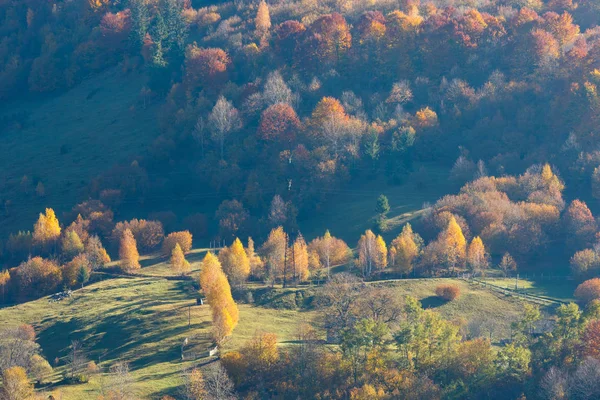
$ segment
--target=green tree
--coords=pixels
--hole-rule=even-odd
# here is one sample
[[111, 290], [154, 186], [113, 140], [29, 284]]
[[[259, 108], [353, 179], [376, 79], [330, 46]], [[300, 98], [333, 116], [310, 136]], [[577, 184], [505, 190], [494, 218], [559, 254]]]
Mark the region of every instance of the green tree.
[[509, 344], [500, 350], [497, 355], [496, 362], [495, 362], [498, 374], [502, 377], [513, 380], [522, 381], [529, 372], [529, 368], [531, 360], [531, 353], [529, 349], [519, 346], [516, 344]]
[[344, 360], [350, 364], [355, 384], [358, 380], [359, 376], [359, 372], [367, 363], [370, 355], [375, 351], [382, 350], [385, 344], [385, 338], [389, 332], [389, 328], [385, 323], [376, 321], [372, 319], [362, 319], [350, 328], [345, 330], [342, 334], [340, 346]]
[[375, 211], [380, 215], [383, 217], [390, 211], [390, 207], [389, 205], [388, 198], [383, 194], [382, 194], [378, 197]]
[[147, 4], [145, 0], [131, 0], [130, 4], [132, 27], [131, 33], [132, 39], [137, 46], [142, 46], [145, 37], [148, 32], [150, 20], [150, 15], [149, 10]]
[[85, 284], [89, 281], [90, 274], [88, 268], [85, 267], [87, 266], [81, 265], [78, 272], [77, 278], [77, 282], [81, 284], [81, 288], [83, 288]]
[[183, 53], [188, 32], [188, 26], [182, 14], [183, 6], [183, 2], [180, 0], [164, 0], [163, 7], [164, 17], [167, 33], [167, 39], [169, 46], [169, 50], [173, 50], [174, 47], [178, 52]]

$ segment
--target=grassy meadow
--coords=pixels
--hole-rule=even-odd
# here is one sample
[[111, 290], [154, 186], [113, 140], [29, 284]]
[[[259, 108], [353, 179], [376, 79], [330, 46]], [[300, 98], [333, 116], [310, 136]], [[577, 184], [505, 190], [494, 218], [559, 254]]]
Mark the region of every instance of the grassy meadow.
[[[158, 399], [165, 394], [176, 394], [182, 382], [181, 371], [195, 361], [181, 361], [181, 350], [184, 340], [188, 337], [189, 343], [184, 352], [203, 353], [211, 346], [210, 333], [211, 323], [209, 306], [196, 306], [196, 288], [194, 280], [176, 280], [166, 279], [171, 273], [165, 260], [155, 256], [141, 260], [144, 266], [137, 277], [111, 278], [96, 282], [82, 289], [74, 291], [72, 298], [52, 303], [45, 298], [0, 310], [0, 328], [21, 323], [28, 323], [34, 326], [45, 357], [51, 362], [58, 357], [58, 363], [50, 389], [59, 390], [64, 400], [94, 398], [103, 388], [110, 385], [110, 377], [106, 373], [111, 364], [118, 361], [127, 361], [131, 367], [135, 395], [145, 399]], [[400, 298], [409, 295], [417, 297], [425, 308], [434, 308], [446, 318], [464, 323], [481, 318], [492, 319], [495, 325], [494, 340], [508, 336], [510, 323], [519, 317], [523, 306], [520, 300], [470, 285], [466, 282], [448, 279], [402, 280], [370, 284], [391, 286]], [[258, 332], [275, 332], [281, 345], [289, 344], [294, 341], [298, 327], [305, 323], [316, 325], [320, 312], [316, 310], [283, 310], [240, 303], [240, 321], [231, 338], [223, 347], [224, 352], [238, 348]], [[72, 339], [82, 341], [88, 359], [97, 363], [102, 371], [84, 385], [59, 385]], [[451, 281], [461, 287], [461, 296], [453, 302], [441, 302], [435, 295], [435, 288], [438, 284]], [[189, 256], [196, 277], [204, 249], [196, 249]], [[196, 362], [206, 362], [207, 358], [199, 358]]]

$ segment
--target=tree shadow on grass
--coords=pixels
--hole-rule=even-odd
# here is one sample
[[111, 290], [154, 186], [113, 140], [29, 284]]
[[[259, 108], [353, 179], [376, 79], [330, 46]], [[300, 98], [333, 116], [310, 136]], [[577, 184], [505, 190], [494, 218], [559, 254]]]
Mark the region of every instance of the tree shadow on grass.
[[58, 321], [40, 332], [37, 336], [37, 340], [41, 347], [46, 359], [52, 360], [56, 357], [62, 357], [66, 355], [72, 340], [76, 340], [81, 339], [81, 334], [74, 332], [81, 328], [80, 323], [76, 318], [72, 318], [67, 321]]
[[420, 300], [421, 304], [424, 309], [431, 309], [439, 307], [447, 303], [447, 301], [437, 296], [430, 296]]

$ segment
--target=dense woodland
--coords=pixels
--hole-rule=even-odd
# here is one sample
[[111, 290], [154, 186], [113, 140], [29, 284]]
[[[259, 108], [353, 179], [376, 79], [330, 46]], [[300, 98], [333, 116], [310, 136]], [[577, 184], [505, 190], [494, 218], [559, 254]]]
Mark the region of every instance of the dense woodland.
[[[228, 340], [239, 321], [238, 302], [251, 302], [248, 283], [285, 288], [308, 284], [319, 286], [313, 305], [322, 318], [298, 331], [298, 346], [279, 346], [273, 333], [260, 333], [242, 348], [222, 355], [219, 368], [187, 371], [184, 399], [240, 398], [401, 399], [592, 399], [600, 397], [600, 224], [594, 215], [600, 198], [600, 26], [600, 7], [595, 0], [422, 1], [416, 0], [297, 0], [210, 2], [185, 0], [82, 0], [62, 1], [0, 0], [0, 102], [55, 97], [107, 69], [145, 75], [146, 83], [132, 108], [157, 107], [160, 132], [148, 149], [123, 163], [106, 167], [87, 185], [84, 199], [74, 199], [60, 216], [45, 201], [45, 182], [33, 176], [0, 179], [1, 218], [34, 199], [43, 211], [29, 229], [0, 239], [2, 304], [22, 303], [68, 289], [82, 288], [104, 274], [131, 276], [143, 273], [139, 257], [151, 254], [167, 259], [175, 279], [193, 280], [210, 305], [215, 345]], [[496, 342], [493, 327], [446, 320], [410, 296], [400, 302], [372, 282], [393, 278], [511, 276], [523, 271], [573, 278], [579, 285], [574, 295], [578, 303], [564, 304], [551, 312], [526, 303], [522, 319], [513, 323], [511, 337]], [[298, 222], [324, 211], [333, 197], [360, 183], [379, 179], [388, 186], [409, 182], [426, 188], [431, 165], [444, 169], [456, 189], [423, 208], [422, 213], [388, 241], [390, 204], [401, 200], [381, 195], [373, 204], [375, 218], [362, 235], [347, 243], [336, 236], [336, 226], [322, 226], [322, 237], [303, 237]], [[33, 328], [26, 325], [0, 333], [1, 398], [23, 400], [32, 397], [31, 377], [40, 384], [53, 369], [40, 355]], [[212, 206], [183, 215], [176, 209], [123, 218], [133, 208], [142, 207], [150, 200], [216, 200]], [[74, 343], [65, 382], [87, 382], [95, 367], [78, 357], [79, 343]], [[190, 251], [213, 246], [204, 258], [199, 276], [191, 273]], [[457, 286], [441, 285], [436, 295], [450, 303], [461, 295]], [[0, 120], [5, 129], [18, 129], [28, 122], [20, 115], [9, 115]], [[128, 365], [115, 364], [109, 373], [127, 382]], [[120, 389], [101, 394], [103, 399], [128, 399], [131, 395]], [[327, 332], [327, 346], [317, 330]]]

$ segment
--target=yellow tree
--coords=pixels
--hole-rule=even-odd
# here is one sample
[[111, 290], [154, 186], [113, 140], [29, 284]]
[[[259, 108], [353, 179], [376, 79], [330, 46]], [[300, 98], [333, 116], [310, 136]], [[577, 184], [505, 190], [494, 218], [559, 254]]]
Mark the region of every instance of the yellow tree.
[[55, 241], [60, 237], [61, 230], [59, 222], [52, 208], [47, 208], [44, 214], [40, 213], [38, 220], [34, 226], [33, 241], [42, 245], [46, 245]]
[[0, 272], [0, 286], [2, 290], [2, 302], [4, 303], [5, 301], [5, 297], [6, 289], [8, 286], [10, 279], [10, 274], [8, 270], [3, 270], [5, 271]]
[[246, 248], [246, 254], [249, 261], [250, 271], [250, 275], [255, 276], [262, 276], [264, 273], [264, 269], [263, 271], [264, 264], [262, 260], [259, 255], [255, 251], [255, 247], [253, 239], [250, 236], [248, 239], [248, 244]]
[[445, 231], [440, 234], [440, 241], [443, 247], [445, 261], [448, 267], [452, 272], [456, 267], [464, 265], [466, 255], [466, 240], [461, 229], [453, 215], [452, 216]]
[[271, 27], [271, 20], [268, 6], [264, 0], [262, 0], [259, 5], [258, 8], [255, 22], [256, 28], [257, 33], [262, 36], [268, 32]]
[[179, 243], [177, 243], [172, 251], [170, 262], [172, 270], [179, 275], [184, 275], [191, 271], [190, 263], [187, 261]]
[[219, 342], [225, 337], [231, 334], [237, 324], [239, 317], [239, 312], [231, 294], [231, 289], [227, 278], [222, 270], [221, 265], [217, 257], [209, 251], [203, 260], [200, 275], [200, 285], [211, 308], [215, 338]]
[[271, 231], [267, 240], [260, 249], [264, 257], [266, 264], [266, 270], [267, 278], [273, 282], [283, 276], [284, 272], [286, 252], [287, 250], [287, 235], [281, 226], [279, 226]]
[[250, 262], [242, 243], [237, 237], [230, 247], [224, 247], [219, 253], [218, 257], [223, 269], [223, 270], [231, 282], [235, 285], [241, 285], [246, 281], [250, 273]]
[[373, 270], [383, 270], [387, 265], [387, 247], [381, 235], [376, 236], [371, 230], [367, 230], [361, 237], [358, 243], [359, 258], [358, 263], [362, 270], [364, 276], [368, 276], [372, 274]]
[[300, 233], [294, 242], [292, 249], [292, 266], [293, 280], [305, 281], [309, 278], [308, 257], [307, 245], [302, 235]]
[[2, 387], [0, 390], [0, 398], [10, 400], [26, 400], [32, 398], [34, 393], [33, 389], [33, 385], [29, 382], [26, 371], [21, 367], [16, 366], [5, 369], [2, 373]]
[[404, 274], [412, 273], [415, 259], [420, 255], [422, 244], [422, 240], [420, 236], [413, 232], [411, 225], [408, 222], [403, 228], [402, 233], [392, 241], [389, 251], [389, 260], [391, 267]]
[[139, 261], [139, 254], [137, 248], [137, 244], [135, 239], [130, 229], [126, 229], [123, 233], [121, 238], [119, 251], [120, 263], [121, 269], [125, 272], [131, 272], [141, 268]]
[[489, 264], [489, 257], [486, 251], [483, 243], [480, 237], [476, 235], [473, 239], [469, 245], [467, 252], [467, 263], [471, 271], [475, 274], [479, 273], [483, 270], [487, 268]]

